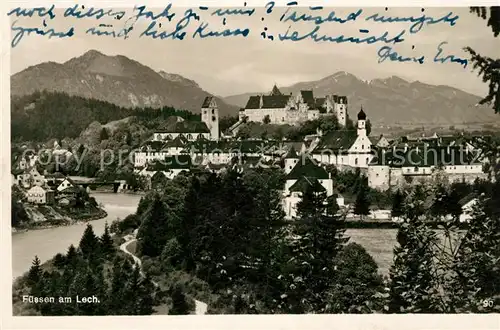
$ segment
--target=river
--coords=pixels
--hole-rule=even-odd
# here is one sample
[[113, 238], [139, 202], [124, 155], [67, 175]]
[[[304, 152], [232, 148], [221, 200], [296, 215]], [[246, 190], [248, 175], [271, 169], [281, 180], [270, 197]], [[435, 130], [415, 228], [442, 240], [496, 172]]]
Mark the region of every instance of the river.
[[[13, 279], [28, 271], [36, 254], [42, 262], [50, 259], [58, 253], [65, 253], [71, 244], [78, 246], [86, 224], [77, 224], [75, 225], [23, 232], [12, 234], [12, 261]], [[392, 229], [348, 229], [345, 234], [350, 237], [350, 241], [362, 245], [372, 256], [379, 266], [379, 271], [383, 274], [387, 274], [389, 268], [392, 263], [393, 249], [396, 239], [396, 230]], [[109, 224], [118, 218], [122, 219], [135, 212], [141, 196], [130, 194], [96, 193], [90, 195], [95, 197], [98, 203], [102, 203], [108, 215], [105, 219], [90, 221], [96, 234], [102, 235], [106, 220]]]
[[[16, 233], [12, 234], [12, 272], [13, 279], [28, 271], [36, 254], [43, 263], [48, 260], [58, 253], [65, 253], [71, 244], [78, 245], [86, 225], [87, 224], [76, 224], [74, 225]], [[102, 203], [108, 215], [102, 219], [91, 221], [94, 231], [97, 235], [101, 235], [104, 231], [104, 227], [106, 222], [110, 223], [118, 218], [122, 219], [135, 212], [141, 196], [130, 194], [98, 193], [93, 193], [90, 195], [96, 199], [98, 203]]]

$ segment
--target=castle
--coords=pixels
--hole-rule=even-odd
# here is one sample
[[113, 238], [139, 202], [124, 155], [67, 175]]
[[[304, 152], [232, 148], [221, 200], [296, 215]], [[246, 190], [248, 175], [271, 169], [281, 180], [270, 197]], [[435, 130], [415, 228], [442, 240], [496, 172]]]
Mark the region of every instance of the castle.
[[345, 126], [347, 119], [347, 96], [329, 95], [325, 97], [315, 98], [312, 90], [301, 90], [299, 94], [295, 96], [291, 94], [285, 95], [275, 85], [269, 95], [262, 95], [250, 96], [245, 108], [241, 109], [239, 116], [240, 121], [246, 120], [253, 122], [263, 122], [273, 124], [285, 124], [296, 125], [308, 120], [313, 120], [318, 118], [323, 115], [335, 115], [340, 125]]

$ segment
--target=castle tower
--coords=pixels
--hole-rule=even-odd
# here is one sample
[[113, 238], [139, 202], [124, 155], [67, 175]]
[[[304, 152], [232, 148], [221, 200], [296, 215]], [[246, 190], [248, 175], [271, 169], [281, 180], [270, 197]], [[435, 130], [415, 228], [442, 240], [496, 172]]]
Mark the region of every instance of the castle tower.
[[357, 125], [357, 135], [360, 136], [366, 136], [366, 115], [361, 106], [361, 109], [357, 116], [358, 120]]
[[335, 95], [333, 96], [334, 106], [334, 111], [337, 118], [339, 124], [344, 127], [346, 126], [347, 118], [347, 97], [345, 96], [341, 96]]
[[294, 146], [293, 148], [293, 144], [285, 156], [284, 161], [284, 169], [286, 174], [289, 174], [298, 162], [300, 158], [299, 157], [296, 152]]
[[220, 139], [219, 122], [219, 117], [218, 106], [214, 97], [213, 96], [209, 96], [204, 99], [201, 111], [201, 121], [205, 123], [209, 130], [211, 139], [217, 141]]

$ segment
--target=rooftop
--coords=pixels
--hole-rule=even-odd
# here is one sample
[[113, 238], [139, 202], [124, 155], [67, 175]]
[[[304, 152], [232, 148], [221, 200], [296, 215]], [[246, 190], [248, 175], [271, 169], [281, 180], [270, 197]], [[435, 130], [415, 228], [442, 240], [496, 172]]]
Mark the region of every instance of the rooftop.
[[297, 180], [289, 189], [290, 192], [300, 192], [304, 193], [308, 188], [312, 188], [314, 192], [323, 192], [327, 190], [319, 183], [319, 181], [315, 178], [303, 176]]
[[325, 169], [317, 165], [308, 157], [303, 157], [296, 165], [288, 175], [286, 176], [287, 180], [297, 180], [304, 176], [309, 178], [324, 179], [329, 179], [329, 175]]

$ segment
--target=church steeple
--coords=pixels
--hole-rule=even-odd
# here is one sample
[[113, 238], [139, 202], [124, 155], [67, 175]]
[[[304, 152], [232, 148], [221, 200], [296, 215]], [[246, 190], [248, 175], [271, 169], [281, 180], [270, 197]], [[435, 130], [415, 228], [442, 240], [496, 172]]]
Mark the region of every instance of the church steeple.
[[358, 114], [358, 120], [366, 120], [366, 114], [363, 110], [363, 108], [361, 105], [361, 109], [359, 113]]
[[361, 105], [361, 109], [357, 116], [358, 120], [357, 125], [357, 135], [360, 136], [366, 136], [366, 114], [363, 110], [362, 106]]
[[274, 86], [270, 94], [270, 96], [274, 96], [283, 95], [276, 85], [275, 83]]

